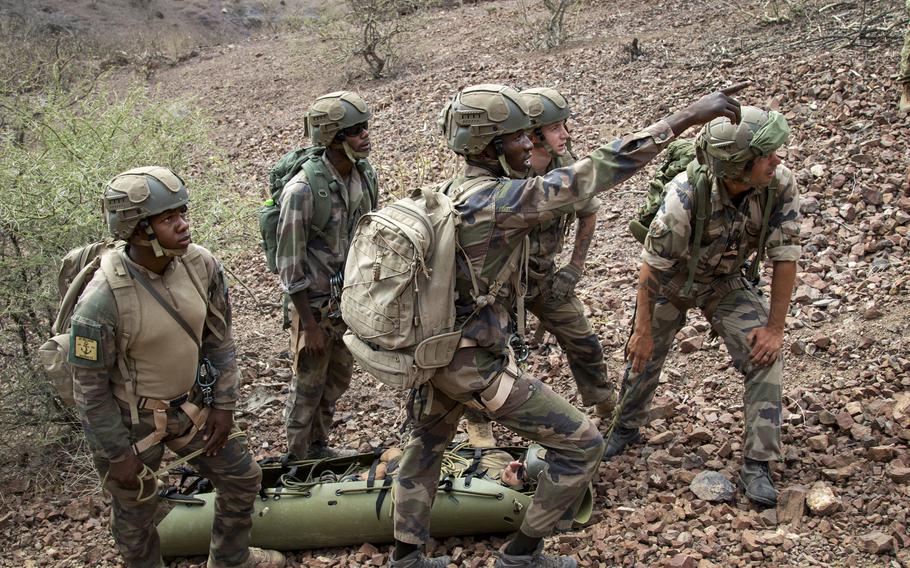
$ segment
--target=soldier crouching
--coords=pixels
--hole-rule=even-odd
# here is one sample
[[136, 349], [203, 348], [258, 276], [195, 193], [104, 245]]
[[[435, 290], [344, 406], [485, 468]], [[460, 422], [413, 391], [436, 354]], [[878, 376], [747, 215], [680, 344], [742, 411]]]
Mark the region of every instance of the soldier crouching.
[[[736, 368], [744, 375], [744, 462], [739, 481], [749, 499], [765, 506], [774, 506], [778, 497], [770, 476], [769, 464], [782, 456], [780, 440], [782, 353], [784, 326], [796, 273], [796, 263], [801, 253], [799, 199], [794, 177], [775, 153], [786, 141], [790, 130], [781, 114], [744, 106], [739, 125], [720, 118], [703, 127], [695, 143], [699, 167], [679, 174], [668, 184], [662, 205], [651, 224], [644, 245], [633, 333], [628, 344], [629, 372], [621, 390], [622, 409], [618, 426], [609, 439], [605, 459], [610, 459], [640, 438], [639, 428], [647, 422], [649, 404], [658, 385], [659, 375], [675, 334], [685, 322], [688, 308], [700, 308], [728, 349]], [[764, 249], [773, 264], [770, 304], [754, 289]], [[699, 247], [691, 244], [699, 236], [693, 234], [696, 187], [707, 187], [704, 211], [697, 212], [705, 219]], [[748, 280], [744, 274], [748, 258], [757, 250]], [[692, 276], [688, 276], [690, 257], [696, 262]]]

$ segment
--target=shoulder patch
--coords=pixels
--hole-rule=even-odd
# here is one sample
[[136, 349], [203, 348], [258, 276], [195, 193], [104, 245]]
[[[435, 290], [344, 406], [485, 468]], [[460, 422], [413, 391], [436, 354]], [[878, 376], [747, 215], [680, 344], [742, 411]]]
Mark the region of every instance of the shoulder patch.
[[74, 318], [71, 327], [71, 335], [69, 361], [74, 364], [85, 367], [102, 367], [104, 363], [100, 352], [102, 335], [101, 326], [95, 323], [79, 318]]

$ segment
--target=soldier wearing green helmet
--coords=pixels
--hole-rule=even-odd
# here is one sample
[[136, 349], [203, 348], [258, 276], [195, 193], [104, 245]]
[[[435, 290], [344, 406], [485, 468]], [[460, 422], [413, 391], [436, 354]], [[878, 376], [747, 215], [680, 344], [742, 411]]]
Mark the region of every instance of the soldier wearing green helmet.
[[104, 216], [113, 237], [126, 241], [104, 252], [91, 266], [96, 270], [80, 296], [71, 320], [69, 361], [73, 370], [73, 394], [96, 469], [112, 499], [111, 532], [127, 566], [134, 568], [164, 567], [155, 523], [158, 495], [154, 472], [160, 466], [165, 445], [180, 456], [203, 451], [190, 462], [217, 487], [216, 520], [212, 529], [208, 567], [213, 568], [236, 567], [253, 568], [284, 567], [285, 557], [278, 552], [250, 548], [251, 516], [262, 473], [242, 440], [230, 437], [239, 389], [239, 373], [236, 365], [227, 286], [221, 264], [208, 250], [192, 243], [186, 214], [189, 195], [182, 179], [167, 168], [155, 166], [132, 169], [116, 176], [105, 185], [102, 199]]
[[466, 408], [477, 410], [516, 433], [540, 443], [546, 451], [534, 499], [517, 534], [508, 543], [497, 561], [496, 567], [546, 567], [569, 568], [578, 565], [572, 557], [542, 555], [543, 541], [563, 515], [577, 503], [598, 467], [604, 448], [603, 438], [591, 420], [546, 385], [518, 370], [509, 339], [523, 328], [525, 284], [523, 268], [527, 236], [542, 223], [573, 212], [578, 204], [624, 181], [651, 160], [670, 141], [689, 127], [719, 116], [739, 119], [739, 104], [727, 95], [742, 87], [714, 93], [640, 131], [604, 145], [570, 166], [553, 170], [542, 176], [525, 177], [533, 147], [525, 131], [532, 127], [528, 107], [518, 92], [507, 86], [487, 84], [464, 88], [444, 108], [439, 121], [448, 147], [466, 160], [462, 174], [444, 185], [460, 218], [457, 229], [459, 257], [456, 266], [456, 324], [463, 334], [453, 359], [415, 393], [411, 408], [416, 421], [401, 461], [394, 489], [394, 528], [396, 544], [391, 565], [398, 568], [427, 568], [447, 566], [449, 557], [426, 559], [420, 547], [429, 539], [430, 512], [436, 492], [444, 453]]
[[[283, 290], [290, 298], [290, 345], [295, 373], [286, 407], [287, 451], [300, 459], [340, 455], [339, 451], [328, 446], [328, 435], [333, 419], [335, 404], [349, 386], [353, 370], [353, 358], [341, 339], [346, 329], [339, 310], [341, 281], [353, 230], [361, 216], [375, 208], [376, 176], [366, 160], [371, 148], [368, 124], [371, 113], [363, 99], [354, 92], [340, 91], [318, 97], [305, 116], [305, 132], [315, 145], [325, 147], [287, 183], [282, 191], [277, 232], [276, 263]], [[320, 206], [324, 207], [321, 222], [316, 222]]]
[[[627, 374], [621, 390], [622, 405], [619, 422], [608, 443], [605, 459], [610, 459], [640, 438], [639, 428], [647, 422], [648, 405], [655, 392], [663, 364], [676, 332], [685, 322], [688, 308], [700, 308], [718, 335], [722, 337], [735, 365], [745, 378], [743, 465], [739, 482], [749, 500], [772, 507], [777, 499], [769, 464], [781, 457], [780, 443], [782, 352], [784, 326], [801, 250], [799, 200], [795, 179], [776, 153], [789, 137], [789, 128], [782, 114], [753, 107], [742, 107], [742, 120], [737, 124], [719, 118], [704, 126], [695, 141], [697, 162], [669, 182], [661, 207], [649, 228], [644, 244], [633, 332], [627, 347]], [[773, 264], [769, 305], [755, 287], [763, 249]], [[697, 258], [690, 258], [694, 214], [706, 219]], [[697, 187], [706, 187], [709, 198], [693, 212]], [[686, 292], [689, 262], [695, 262], [694, 283]], [[758, 250], [751, 262], [752, 278], [746, 278], [747, 260]]]
[[[581, 277], [596, 225], [596, 214], [601, 202], [595, 197], [577, 204], [574, 212], [540, 224], [529, 235], [528, 293], [525, 301], [527, 307], [539, 320], [539, 337], [546, 331], [552, 333], [565, 353], [583, 405], [594, 407], [595, 414], [600, 417], [612, 416], [615, 403], [614, 387], [607, 380], [602, 346], [585, 314], [584, 306], [574, 293], [575, 287]], [[576, 160], [570, 149], [571, 142], [566, 122], [571, 115], [568, 101], [554, 88], [542, 87], [519, 92], [527, 107], [532, 124], [528, 136], [532, 143], [530, 175], [543, 175], [552, 170], [573, 164]], [[474, 447], [489, 447], [495, 445], [490, 422], [483, 419], [479, 413], [470, 411], [465, 414], [469, 441]], [[578, 223], [570, 262], [557, 270], [555, 263], [557, 255], [562, 251], [565, 238], [575, 218]]]

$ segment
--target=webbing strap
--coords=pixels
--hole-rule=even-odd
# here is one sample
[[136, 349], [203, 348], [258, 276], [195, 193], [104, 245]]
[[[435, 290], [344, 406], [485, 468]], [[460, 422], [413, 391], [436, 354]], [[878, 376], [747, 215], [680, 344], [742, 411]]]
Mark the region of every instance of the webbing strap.
[[464, 487], [470, 487], [472, 480], [477, 473], [482, 455], [482, 448], [474, 448], [473, 458], [469, 467], [465, 472], [465, 476]]
[[768, 187], [763, 205], [763, 217], [756, 256], [750, 267], [749, 276], [749, 281], [757, 282], [761, 263], [765, 253], [767, 233], [771, 210], [776, 202], [777, 187]]
[[687, 279], [679, 294], [685, 297], [689, 296], [693, 285], [700, 254], [700, 248], [705, 224], [710, 208], [710, 198], [711, 194], [707, 176], [704, 170], [705, 166], [700, 166], [696, 168], [689, 168], [690, 180], [693, 173], [697, 173], [694, 193], [696, 214], [693, 240], [690, 246], [690, 255], [687, 265]]

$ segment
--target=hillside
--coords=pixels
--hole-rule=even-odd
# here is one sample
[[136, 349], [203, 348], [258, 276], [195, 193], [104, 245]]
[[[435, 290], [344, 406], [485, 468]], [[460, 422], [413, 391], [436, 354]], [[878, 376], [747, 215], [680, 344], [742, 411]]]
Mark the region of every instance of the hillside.
[[[896, 77], [902, 30], [909, 24], [898, 0], [739, 2], [700, 0], [688, 3], [584, 0], [570, 24], [575, 36], [566, 46], [550, 52], [528, 50], [522, 42], [525, 1], [498, 0], [422, 10], [402, 17], [405, 30], [398, 73], [389, 79], [369, 80], [364, 72], [338, 64], [338, 43], [317, 34], [318, 26], [275, 26], [266, 30], [232, 22], [229, 33], [191, 41], [194, 55], [146, 74], [126, 67], [113, 77], [114, 84], [141, 78], [152, 94], [203, 108], [213, 121], [213, 137], [242, 175], [239, 190], [257, 201], [265, 196], [268, 167], [286, 150], [303, 144], [301, 117], [316, 95], [343, 88], [358, 91], [371, 106], [372, 163], [376, 166], [385, 198], [453, 174], [459, 165], [438, 134], [435, 119], [446, 99], [464, 85], [485, 82], [557, 87], [571, 100], [574, 149], [582, 155], [613, 136], [645, 126], [713, 89], [747, 79], [754, 83], [738, 97], [744, 103], [780, 110], [793, 128], [785, 159], [801, 186], [804, 250], [785, 340], [785, 460], [775, 468], [779, 489], [823, 483], [832, 488], [839, 505], [827, 517], [806, 512], [799, 523], [778, 523], [777, 512], [756, 510], [738, 493], [733, 503], [713, 504], [697, 499], [688, 486], [697, 471], [711, 468], [734, 480], [741, 459], [742, 381], [721, 343], [706, 336], [707, 323], [692, 311], [686, 356], [675, 346], [666, 366], [643, 445], [602, 467], [595, 478], [596, 515], [588, 527], [548, 539], [549, 549], [574, 553], [582, 566], [910, 566], [910, 451], [910, 275], [910, 117], [898, 114]], [[120, 566], [105, 524], [109, 508], [90, 472], [70, 465], [72, 458], [34, 449], [9, 458], [0, 522], [0, 566]], [[244, 382], [241, 420], [257, 458], [284, 452], [282, 409], [291, 373], [280, 310], [268, 304], [279, 298], [277, 279], [266, 271], [255, 241], [231, 261], [235, 325]], [[579, 291], [607, 353], [610, 376], [618, 383], [622, 376], [622, 352], [632, 314], [639, 247], [625, 228], [658, 161], [603, 197], [596, 238]], [[361, 449], [400, 445], [401, 397], [359, 372], [337, 408], [332, 444]], [[365, 546], [289, 553], [299, 566], [370, 566], [385, 563], [390, 548]], [[91, 16], [91, 2], [42, 2], [89, 34], [109, 25], [136, 29], [146, 11], [106, 10], [104, 20]], [[575, 401], [574, 383], [557, 345], [543, 345], [532, 355], [528, 371]], [[483, 536], [437, 543], [462, 566], [487, 566], [503, 538]], [[212, 2], [185, 2], [178, 13], [154, 7], [165, 0], [146, 0], [142, 9], [161, 11], [172, 32], [192, 9], [197, 22], [227, 16]], [[47, 485], [36, 470], [58, 462], [77, 476], [65, 487]], [[770, 22], [769, 4], [778, 5], [789, 20]], [[496, 427], [501, 444], [525, 443]], [[179, 559], [173, 566], [198, 565], [204, 558]], [[642, 54], [629, 49], [636, 37]], [[194, 24], [192, 34], [209, 28]]]

